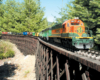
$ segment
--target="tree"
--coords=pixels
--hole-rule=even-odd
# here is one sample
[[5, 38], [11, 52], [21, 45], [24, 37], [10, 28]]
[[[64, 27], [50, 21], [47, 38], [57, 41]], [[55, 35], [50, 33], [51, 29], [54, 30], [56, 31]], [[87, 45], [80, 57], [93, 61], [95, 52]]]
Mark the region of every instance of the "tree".
[[[20, 8], [19, 7], [18, 8], [19, 4], [14, 1], [16, 0], [7, 0], [5, 4], [2, 4], [3, 8], [3, 15], [0, 15], [1, 18], [2, 16], [2, 19], [0, 25], [2, 31], [12, 32], [16, 32], [14, 31], [18, 32], [19, 31], [15, 29], [18, 29], [16, 28], [18, 20], [16, 20], [19, 16], [20, 18], [20, 13], [19, 12]], [[22, 6], [20, 6], [20, 7], [21, 7]], [[16, 14], [17, 14], [17, 15], [16, 16]]]
[[44, 14], [43, 10], [45, 9], [41, 8], [40, 7], [37, 3], [36, 5], [37, 2], [33, 0], [24, 0], [24, 8], [26, 9], [23, 10], [24, 14], [24, 18], [23, 23], [24, 21], [23, 25], [25, 26], [22, 26], [27, 28], [27, 31], [31, 32], [29, 31], [36, 32], [40, 32], [41, 30], [46, 28], [47, 26], [47, 19], [42, 17], [44, 16]]
[[24, 1], [23, 3], [19, 3], [14, 0], [7, 0], [5, 4], [2, 4], [2, 7], [0, 4], [0, 21], [1, 19], [0, 24], [1, 31], [12, 32], [22, 32], [26, 31], [31, 32], [40, 32], [41, 30], [46, 28], [47, 26], [47, 19], [42, 17], [44, 16], [44, 8], [41, 8], [39, 4], [38, 6], [39, 1], [31, 0], [24, 0]]
[[2, 0], [0, 0], [0, 35], [2, 31], [1, 27], [3, 23], [2, 23], [4, 11], [3, 9]]
[[75, 17], [79, 17], [85, 24], [85, 26], [90, 28], [97, 27], [95, 26], [100, 24], [100, 21], [98, 21], [99, 19], [100, 11], [97, 9], [100, 9], [100, 5], [99, 7], [100, 1], [98, 0], [73, 0], [75, 1], [71, 1], [70, 4], [66, 4], [66, 6], [63, 10], [63, 12], [62, 16], [63, 14], [62, 18], [71, 19]]

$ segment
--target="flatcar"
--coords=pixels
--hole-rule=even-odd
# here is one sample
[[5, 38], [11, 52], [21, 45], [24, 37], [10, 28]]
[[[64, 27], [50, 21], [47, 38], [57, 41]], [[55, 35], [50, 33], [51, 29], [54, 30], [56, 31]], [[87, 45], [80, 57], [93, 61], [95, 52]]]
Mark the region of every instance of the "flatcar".
[[84, 24], [80, 19], [76, 18], [72, 19], [71, 19], [64, 21], [66, 22], [60, 23], [55, 25], [40, 32], [39, 35], [41, 37], [44, 39], [49, 40], [53, 40], [55, 42], [62, 43], [62, 44], [67, 46], [68, 47], [74, 47], [78, 49], [88, 49], [92, 48], [94, 44], [92, 35], [92, 31], [90, 30], [86, 31], [85, 28]]

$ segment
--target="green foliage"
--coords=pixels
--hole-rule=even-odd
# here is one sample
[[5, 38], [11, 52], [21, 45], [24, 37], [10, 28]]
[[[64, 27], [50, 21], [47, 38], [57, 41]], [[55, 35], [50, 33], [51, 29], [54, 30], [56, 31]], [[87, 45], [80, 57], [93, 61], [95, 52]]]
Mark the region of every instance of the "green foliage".
[[68, 5], [67, 3], [65, 8], [63, 8], [63, 9], [59, 14], [63, 17], [59, 18], [61, 19], [57, 18], [58, 23], [59, 21], [60, 20], [65, 21], [67, 19], [71, 19], [76, 17], [80, 17], [78, 18], [80, 19], [84, 22], [86, 27], [93, 28], [99, 25], [100, 25], [100, 9], [99, 11], [100, 7], [100, 4], [99, 6], [100, 2], [99, 0], [71, 0], [71, 1]]
[[3, 53], [0, 53], [0, 59], [3, 59], [4, 58]]
[[0, 6], [2, 4], [2, 0], [0, 0]]
[[5, 57], [13, 57], [14, 55], [14, 51], [10, 50], [9, 49], [5, 55]]
[[14, 51], [12, 49], [13, 46], [10, 42], [6, 41], [2, 41], [1, 39], [0, 44], [0, 59], [11, 57], [15, 56], [14, 55]]
[[95, 28], [98, 30], [95, 32], [100, 34], [100, 28]]
[[45, 15], [44, 14], [44, 8], [41, 8], [39, 4], [38, 5], [39, 1], [35, 0], [24, 0], [24, 2], [23, 3], [19, 3], [14, 0], [7, 0], [5, 4], [1, 4], [0, 7], [0, 31], [15, 32], [22, 32], [26, 31], [31, 32], [40, 32], [41, 30], [46, 28], [47, 26], [47, 19], [42, 17]]

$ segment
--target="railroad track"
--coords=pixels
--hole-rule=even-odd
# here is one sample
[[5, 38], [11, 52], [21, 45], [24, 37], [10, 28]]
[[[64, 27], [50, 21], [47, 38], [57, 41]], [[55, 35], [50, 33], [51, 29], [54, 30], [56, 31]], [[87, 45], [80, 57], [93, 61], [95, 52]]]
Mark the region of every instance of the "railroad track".
[[[65, 48], [67, 47], [60, 44], [53, 42], [51, 43], [50, 41], [49, 43], [60, 47], [61, 48], [65, 49], [72, 52], [86, 57], [96, 60], [100, 61], [100, 51], [89, 49], [91, 50], [81, 50], [74, 48], [75, 49], [71, 48], [67, 48], [69, 47]], [[43, 40], [43, 39], [42, 38], [42, 40]], [[46, 40], [46, 42], [47, 42], [47, 41]]]
[[[65, 79], [68, 80], [97, 80], [98, 78], [100, 79], [98, 75], [100, 75], [100, 60], [99, 51], [87, 50], [81, 50], [72, 52], [62, 48], [62, 47], [49, 43], [44, 41], [39, 38], [40, 46], [44, 48], [45, 50], [44, 52], [38, 55], [38, 59], [41, 59], [42, 60], [39, 60], [37, 60], [38, 64], [36, 64], [42, 67], [41, 68], [43, 68], [43, 66], [42, 62], [41, 61], [43, 60], [44, 62], [43, 63], [46, 62], [46, 68], [45, 65], [44, 67], [45, 67], [47, 72], [46, 74], [48, 74], [48, 77], [46, 77], [46, 80], [65, 80]], [[54, 61], [52, 62], [54, 63], [50, 62], [51, 60], [51, 56], [50, 56], [51, 54], [54, 56], [52, 57]], [[49, 70], [50, 70], [52, 69], [51, 73], [52, 71], [54, 75], [53, 74], [53, 79], [51, 79], [52, 76]], [[41, 58], [45, 56], [46, 57], [44, 58], [46, 59], [42, 59]], [[46, 49], [50, 52], [45, 52], [46, 50]], [[48, 54], [49, 57], [46, 56], [44, 55]], [[40, 74], [42, 73], [42, 75], [44, 71], [42, 72], [42, 70]], [[44, 76], [39, 76], [38, 74], [38, 77], [42, 77]], [[52, 64], [52, 67], [48, 67], [47, 66], [51, 66]], [[42, 64], [39, 65], [39, 63], [40, 63]], [[40, 48], [39, 48], [40, 50], [42, 49]], [[56, 66], [56, 71], [55, 69]], [[38, 69], [40, 70], [42, 69], [40, 69]], [[42, 80], [41, 78], [40, 80]], [[50, 76], [50, 79], [49, 78]]]

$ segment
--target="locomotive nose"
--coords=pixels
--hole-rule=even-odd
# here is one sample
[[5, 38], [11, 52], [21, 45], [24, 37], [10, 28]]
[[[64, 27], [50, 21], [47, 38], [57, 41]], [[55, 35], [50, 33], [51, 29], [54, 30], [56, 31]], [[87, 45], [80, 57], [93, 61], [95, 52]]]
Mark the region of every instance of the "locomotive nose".
[[74, 41], [75, 43], [75, 45], [74, 46], [79, 49], [88, 49], [93, 47], [93, 39], [91, 38], [92, 39], [88, 38], [86, 39], [84, 38], [79, 38]]
[[93, 47], [93, 42], [91, 45], [90, 43], [86, 44], [81, 43], [79, 44], [75, 44], [75, 47], [79, 49], [88, 49]]

